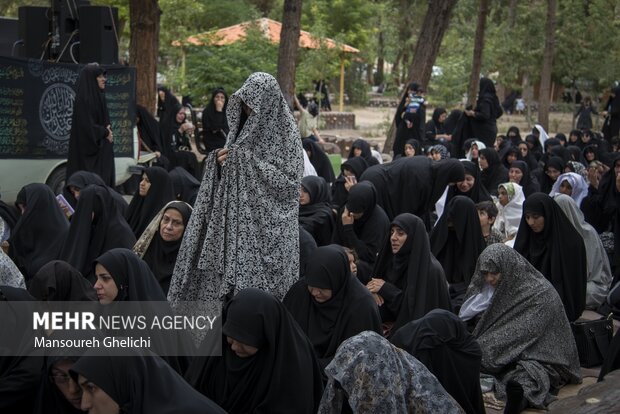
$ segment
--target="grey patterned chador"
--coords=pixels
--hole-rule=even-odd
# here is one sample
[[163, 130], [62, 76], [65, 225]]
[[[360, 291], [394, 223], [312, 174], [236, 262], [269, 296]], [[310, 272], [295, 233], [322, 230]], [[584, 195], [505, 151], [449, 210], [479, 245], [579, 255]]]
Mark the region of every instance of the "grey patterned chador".
[[298, 207], [299, 191], [303, 168], [302, 147], [295, 121], [275, 79], [267, 73], [253, 73], [241, 88], [230, 97], [227, 112], [230, 130], [225, 147], [229, 149], [228, 155], [221, 167], [217, 162], [217, 151], [212, 151], [206, 162], [206, 169], [193, 212], [184, 236], [172, 278], [168, 299], [174, 307], [182, 301], [204, 301], [210, 306], [219, 308], [225, 296], [249, 287], [261, 288], [281, 299], [298, 277], [299, 254]]

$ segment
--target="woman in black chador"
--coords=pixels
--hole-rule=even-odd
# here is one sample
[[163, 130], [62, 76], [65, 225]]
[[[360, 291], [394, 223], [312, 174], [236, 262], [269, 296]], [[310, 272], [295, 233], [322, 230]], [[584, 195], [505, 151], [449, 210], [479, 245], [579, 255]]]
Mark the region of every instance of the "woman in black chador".
[[229, 130], [226, 115], [226, 109], [228, 101], [228, 97], [223, 88], [216, 88], [212, 94], [211, 100], [202, 113], [202, 124], [203, 128], [202, 135], [202, 144], [207, 152], [224, 147]]
[[98, 174], [108, 186], [115, 187], [115, 171], [113, 145], [113, 138], [104, 90], [106, 79], [106, 71], [97, 64], [89, 64], [82, 69], [79, 79], [76, 97], [74, 103], [69, 145], [68, 159], [66, 171], [68, 178], [77, 171], [83, 170]]
[[487, 78], [481, 78], [479, 87], [478, 98], [474, 109], [465, 111], [465, 115], [470, 117], [472, 136], [483, 142], [488, 147], [492, 147], [497, 134], [497, 120], [503, 113], [498, 99], [493, 81]]

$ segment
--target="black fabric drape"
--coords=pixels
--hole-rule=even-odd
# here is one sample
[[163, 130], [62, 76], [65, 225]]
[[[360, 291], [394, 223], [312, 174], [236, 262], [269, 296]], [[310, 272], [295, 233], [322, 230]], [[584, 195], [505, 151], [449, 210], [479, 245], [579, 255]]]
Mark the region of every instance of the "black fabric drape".
[[99, 175], [108, 186], [115, 187], [116, 176], [114, 158], [113, 143], [109, 142], [107, 138], [109, 132], [107, 128], [110, 122], [104, 90], [100, 89], [98, 85], [97, 77], [105, 73], [104, 69], [95, 64], [89, 64], [84, 67], [80, 73], [76, 95], [73, 107], [73, 111], [66, 171], [68, 178], [74, 173], [83, 170], [93, 172]]
[[78, 171], [71, 175], [66, 182], [64, 193], [63, 193], [68, 201], [75, 207], [77, 206], [77, 201], [69, 189], [69, 187], [74, 187], [81, 191], [89, 185], [98, 185], [106, 187], [117, 205], [118, 210], [124, 215], [128, 207], [128, 204], [121, 194], [112, 188], [106, 185], [98, 175], [94, 173], [86, 171]]
[[463, 196], [456, 196], [447, 204], [444, 212], [430, 234], [430, 244], [432, 253], [442, 265], [447, 280], [450, 284], [450, 293], [453, 305], [456, 309], [461, 306], [463, 296], [467, 289], [474, 271], [479, 254], [483, 251], [486, 245], [481, 229], [478, 213], [472, 200]]
[[[363, 331], [370, 330], [381, 333], [381, 323], [377, 306], [371, 294], [351, 273], [348, 259], [343, 247], [336, 245], [318, 247], [311, 257], [306, 272], [306, 278], [293, 285], [282, 302], [312, 343], [322, 369], [331, 361], [339, 345], [345, 340]], [[332, 296], [328, 301], [320, 303], [315, 300], [309, 291], [309, 287], [332, 290]]]
[[63, 244], [69, 232], [69, 223], [58, 204], [54, 194], [50, 188], [43, 184], [35, 183], [24, 186], [17, 195], [16, 204], [25, 206], [25, 210], [20, 217], [12, 231], [9, 241], [9, 254], [25, 276], [27, 283], [42, 266], [52, 260], [57, 259]]
[[[315, 355], [312, 344], [282, 303], [270, 294], [256, 288], [247, 288], [239, 292], [227, 305], [223, 313], [222, 357], [199, 357], [194, 360], [185, 376], [192, 386], [231, 413], [250, 413], [263, 414], [283, 412], [316, 413], [322, 392], [321, 370]], [[231, 348], [227, 341], [227, 336], [243, 343], [258, 348], [258, 352], [250, 357], [240, 358]]]
[[620, 86], [616, 86], [611, 91], [613, 96], [610, 96], [603, 110], [608, 111], [608, 114], [603, 125], [602, 130], [605, 140], [610, 141], [614, 137], [619, 136], [620, 126]]
[[93, 261], [101, 254], [113, 248], [120, 247], [131, 248], [135, 244], [136, 239], [129, 226], [121, 214], [112, 198], [108, 189], [100, 186], [90, 185], [81, 191], [79, 201], [75, 212], [72, 218], [69, 234], [60, 254], [60, 259], [65, 261], [80, 271], [82, 275], [94, 282], [94, 272]]
[[396, 254], [392, 253], [391, 243], [388, 238], [380, 253], [373, 272], [373, 277], [385, 280], [383, 287], [377, 293], [384, 298], [385, 302], [380, 308], [381, 314], [385, 322], [385, 316], [391, 316], [394, 322], [392, 333], [402, 326], [411, 321], [420, 318], [433, 309], [439, 308], [451, 310], [448, 286], [441, 264], [436, 260], [430, 249], [430, 244], [424, 224], [420, 218], [408, 213], [404, 213], [396, 217], [390, 224], [403, 230], [407, 235], [407, 239]]
[[[0, 412], [10, 414], [32, 413], [33, 408], [42, 372], [43, 359], [39, 354], [31, 353], [21, 356], [0, 356]], [[29, 336], [24, 328], [32, 323], [32, 316], [21, 314], [9, 307], [12, 311], [2, 315], [0, 319], [0, 331], [4, 335], [22, 335], [20, 342], [20, 349], [33, 349], [33, 331]], [[36, 300], [24, 289], [16, 288], [7, 286], [0, 286], [0, 301], [32, 301]]]
[[139, 120], [136, 124], [140, 138], [145, 145], [152, 151], [163, 151], [163, 146], [160, 127], [159, 129], [159, 124], [150, 112], [144, 107], [140, 105], [136, 105], [136, 112]]
[[389, 233], [390, 222], [384, 211], [377, 203], [376, 190], [371, 182], [363, 181], [351, 187], [346, 207], [350, 213], [363, 213], [362, 217], [355, 220], [353, 224], [343, 225], [341, 218], [344, 208], [339, 211], [336, 222], [336, 231], [334, 237], [335, 242], [355, 250], [360, 260], [364, 261], [371, 266], [375, 263], [376, 257], [384, 242]]
[[498, 194], [498, 186], [503, 183], [508, 182], [508, 171], [501, 161], [498, 153], [493, 148], [486, 148], [479, 151], [480, 156], [484, 156], [488, 163], [488, 167], [482, 170], [480, 177], [482, 182], [489, 194], [497, 196]]
[[300, 275], [299, 273], [300, 278], [305, 277], [305, 272], [307, 267], [309, 263], [310, 258], [314, 252], [317, 248], [316, 242], [310, 233], [308, 233], [300, 224], [299, 228], [300, 234]]
[[[586, 252], [583, 239], [575, 229], [555, 201], [545, 193], [536, 193], [527, 198], [523, 206], [523, 214], [515, 242], [514, 248], [523, 256], [552, 283], [562, 300], [569, 321], [573, 321], [580, 317], [585, 307], [587, 272]], [[538, 233], [533, 232], [526, 220], [526, 213], [539, 215], [544, 217], [544, 228], [542, 232]]]
[[151, 184], [146, 196], [141, 196], [138, 189], [134, 195], [128, 208], [126, 215], [127, 221], [136, 237], [139, 237], [151, 221], [164, 205], [171, 201], [175, 200], [175, 195], [172, 181], [167, 171], [160, 167], [149, 167], [144, 172], [148, 178]]
[[311, 163], [314, 167], [317, 173], [317, 175], [325, 179], [330, 184], [335, 181], [335, 177], [332, 165], [330, 160], [319, 144], [310, 139], [305, 139], [301, 142], [305, 151], [309, 152], [308, 156]]
[[105, 350], [95, 348], [87, 351], [73, 366], [70, 371], [75, 380], [81, 375], [107, 393], [119, 406], [121, 413], [133, 414], [152, 413], [224, 414], [224, 410], [189, 386], [180, 375], [175, 372], [167, 365], [163, 359], [153, 354], [141, 355], [133, 355], [125, 357], [112, 356]]
[[195, 202], [200, 186], [200, 182], [186, 170], [180, 167], [174, 167], [169, 173], [170, 178], [171, 178], [176, 199], [181, 200], [193, 206]]
[[331, 206], [329, 186], [325, 180], [321, 177], [315, 176], [306, 176], [301, 180], [301, 185], [308, 193], [310, 197], [310, 203], [299, 207], [299, 222], [301, 226], [313, 236], [318, 246], [322, 246], [331, 244], [335, 225], [334, 215]]
[[457, 159], [448, 159], [435, 162], [421, 155], [409, 158], [400, 158], [390, 163], [369, 167], [362, 175], [361, 179], [372, 182], [377, 191], [378, 204], [383, 208], [390, 219], [406, 212], [414, 214], [422, 218], [425, 222], [429, 223], [428, 214], [442, 194], [449, 183], [455, 183], [464, 179], [464, 167]]
[[410, 322], [399, 329], [391, 338], [391, 342], [398, 347], [405, 350], [425, 365], [437, 378], [445, 389], [459, 404], [467, 414], [486, 414], [479, 380], [481, 365], [482, 351], [474, 336], [469, 333], [465, 324], [453, 313], [442, 309], [434, 309], [420, 319]]
[[36, 300], [43, 301], [98, 301], [96, 292], [92, 284], [85, 279], [79, 271], [69, 264], [60, 260], [56, 260], [46, 264], [39, 270], [31, 281], [28, 287], [28, 291]]

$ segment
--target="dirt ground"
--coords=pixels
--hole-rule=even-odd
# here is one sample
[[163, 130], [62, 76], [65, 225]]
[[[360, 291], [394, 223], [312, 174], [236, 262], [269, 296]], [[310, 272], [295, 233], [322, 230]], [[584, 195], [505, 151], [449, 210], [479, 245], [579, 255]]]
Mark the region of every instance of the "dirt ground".
[[[395, 108], [357, 107], [345, 107], [345, 111], [352, 111], [356, 114], [355, 129], [325, 130], [321, 130], [321, 133], [327, 135], [333, 135], [339, 138], [363, 138], [374, 144], [378, 144], [382, 148], [386, 136], [395, 112]], [[516, 125], [520, 130], [523, 137], [532, 129], [534, 123], [529, 123], [525, 115], [504, 115], [498, 119], [498, 130], [500, 134], [505, 134], [510, 126]], [[559, 132], [561, 132], [567, 135], [572, 128], [572, 115], [569, 113], [553, 112], [550, 115], [550, 121], [549, 134], [552, 136]], [[602, 124], [602, 120], [593, 117], [595, 127]], [[430, 119], [432, 112], [432, 108], [427, 108], [427, 119]], [[534, 113], [532, 118], [536, 119], [537, 114]]]

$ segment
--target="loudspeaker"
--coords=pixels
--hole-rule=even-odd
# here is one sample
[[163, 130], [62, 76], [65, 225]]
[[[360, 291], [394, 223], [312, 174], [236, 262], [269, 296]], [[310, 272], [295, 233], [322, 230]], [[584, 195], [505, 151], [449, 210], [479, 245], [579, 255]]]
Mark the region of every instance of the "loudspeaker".
[[[4, 17], [0, 17], [0, 56], [12, 56], [14, 43], [19, 39], [19, 22], [17, 19]], [[15, 47], [15, 56], [17, 56], [18, 46], [17, 44]]]
[[52, 41], [50, 46], [52, 58], [58, 59], [62, 62], [71, 62], [78, 63], [79, 58], [77, 44], [79, 44], [79, 6], [87, 6], [91, 3], [87, 0], [51, 0], [52, 20]]
[[96, 62], [100, 64], [114, 64], [118, 63], [118, 44], [117, 40], [118, 26], [118, 9], [113, 7], [101, 6], [85, 6], [79, 7], [80, 25], [80, 63], [87, 63]]
[[39, 59], [48, 59], [49, 55], [50, 25], [50, 8], [46, 7], [23, 6], [18, 8], [18, 17], [19, 15], [18, 28], [19, 38], [23, 41], [23, 45], [18, 48], [20, 57]]

